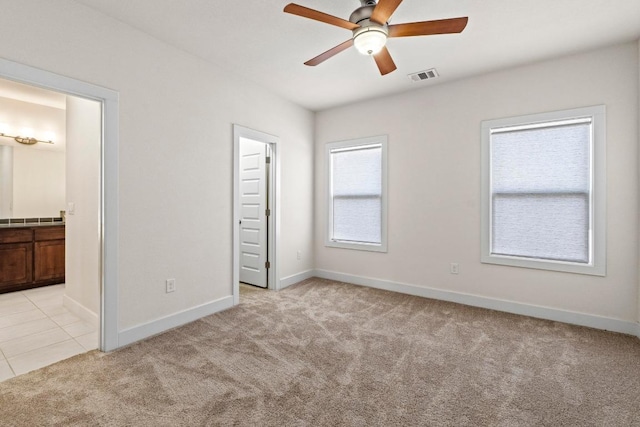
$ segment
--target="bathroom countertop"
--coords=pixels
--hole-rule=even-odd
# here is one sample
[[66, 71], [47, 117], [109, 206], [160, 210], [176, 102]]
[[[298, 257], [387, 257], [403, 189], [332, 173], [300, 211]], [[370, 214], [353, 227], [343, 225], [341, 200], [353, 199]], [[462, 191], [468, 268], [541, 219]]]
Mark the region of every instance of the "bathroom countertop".
[[51, 222], [47, 223], [24, 223], [4, 224], [0, 224], [0, 229], [5, 228], [22, 228], [35, 227], [58, 226], [63, 226], [66, 224], [63, 222]]

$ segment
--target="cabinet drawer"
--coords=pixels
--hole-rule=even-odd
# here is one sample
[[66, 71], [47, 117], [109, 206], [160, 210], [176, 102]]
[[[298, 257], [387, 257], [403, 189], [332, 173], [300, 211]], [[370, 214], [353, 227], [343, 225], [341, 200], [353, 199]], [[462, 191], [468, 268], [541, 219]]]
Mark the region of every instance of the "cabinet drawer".
[[33, 229], [24, 229], [10, 228], [8, 229], [0, 229], [0, 244], [5, 243], [14, 243], [31, 242], [33, 238]]
[[55, 227], [37, 228], [35, 230], [35, 241], [56, 240], [65, 239], [65, 227], [61, 226], [57, 226], [59, 227]]

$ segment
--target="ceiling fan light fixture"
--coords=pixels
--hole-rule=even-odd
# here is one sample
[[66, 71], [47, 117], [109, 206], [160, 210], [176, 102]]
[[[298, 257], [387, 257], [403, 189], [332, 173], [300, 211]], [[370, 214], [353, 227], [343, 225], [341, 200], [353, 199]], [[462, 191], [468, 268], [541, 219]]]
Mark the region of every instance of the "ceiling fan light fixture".
[[284, 12], [343, 28], [352, 31], [351, 38], [304, 63], [309, 66], [315, 66], [327, 60], [353, 46], [362, 54], [373, 57], [381, 75], [386, 75], [396, 70], [397, 68], [389, 51], [385, 46], [388, 37], [397, 38], [401, 37], [424, 36], [440, 34], [452, 34], [462, 32], [467, 25], [468, 17], [464, 17], [388, 25], [389, 19], [403, 0], [360, 0], [361, 6], [354, 11], [347, 20], [312, 9], [292, 3], [285, 6]]
[[381, 51], [384, 46], [385, 46], [387, 38], [387, 34], [382, 27], [363, 27], [354, 31], [354, 36], [353, 40], [356, 48], [359, 52], [365, 55], [374, 55]]

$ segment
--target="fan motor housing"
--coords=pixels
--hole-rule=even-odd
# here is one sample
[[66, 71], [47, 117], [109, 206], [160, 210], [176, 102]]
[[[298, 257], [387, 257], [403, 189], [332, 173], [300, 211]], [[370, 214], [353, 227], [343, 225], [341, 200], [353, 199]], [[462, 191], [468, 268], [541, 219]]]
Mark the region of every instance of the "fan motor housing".
[[354, 11], [351, 15], [349, 19], [350, 22], [361, 25], [362, 21], [369, 20], [372, 14], [375, 7], [375, 3], [372, 5], [366, 5], [359, 8]]
[[380, 25], [376, 23], [372, 22], [367, 19], [361, 26], [362, 27], [352, 30], [353, 37], [354, 41], [356, 37], [361, 34], [370, 31], [376, 31], [382, 33], [388, 38], [388, 25]]

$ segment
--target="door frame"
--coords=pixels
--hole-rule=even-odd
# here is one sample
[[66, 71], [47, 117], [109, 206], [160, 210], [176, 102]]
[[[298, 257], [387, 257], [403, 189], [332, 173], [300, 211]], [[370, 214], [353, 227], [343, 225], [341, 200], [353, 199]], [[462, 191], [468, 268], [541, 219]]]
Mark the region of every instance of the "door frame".
[[102, 117], [100, 180], [99, 238], [100, 242], [100, 308], [99, 349], [106, 352], [118, 348], [118, 205], [118, 159], [119, 95], [116, 91], [43, 70], [0, 58], [0, 77], [6, 79], [95, 101], [101, 103]]
[[233, 124], [233, 169], [233, 221], [232, 225], [233, 233], [233, 243], [232, 250], [233, 258], [232, 283], [233, 305], [239, 304], [239, 276], [240, 220], [240, 169], [239, 165], [240, 159], [240, 137], [245, 138], [268, 144], [271, 150], [269, 189], [270, 204], [271, 214], [268, 218], [268, 259], [271, 267], [268, 272], [268, 290], [280, 290], [279, 266], [280, 206], [280, 183], [279, 138], [275, 136], [248, 128], [237, 124]]

